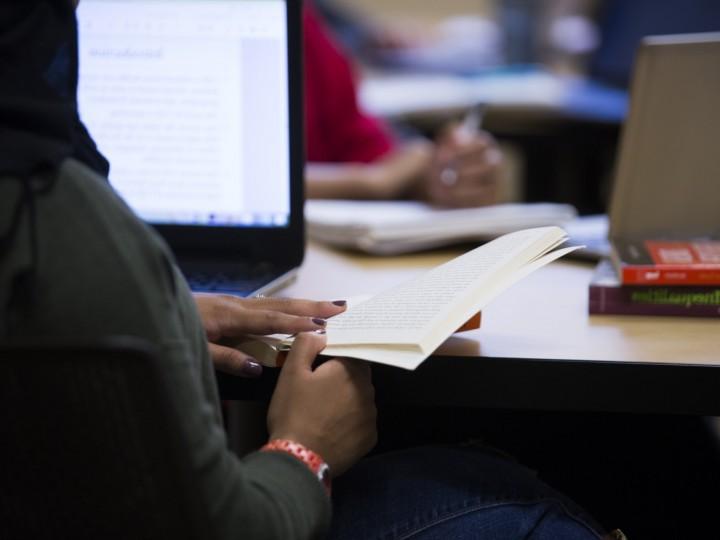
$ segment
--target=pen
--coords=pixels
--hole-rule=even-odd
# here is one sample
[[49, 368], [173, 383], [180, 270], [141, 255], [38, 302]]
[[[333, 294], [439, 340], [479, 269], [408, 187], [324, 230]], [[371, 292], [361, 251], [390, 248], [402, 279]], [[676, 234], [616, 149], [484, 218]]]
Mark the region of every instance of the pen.
[[469, 110], [460, 124], [460, 132], [469, 137], [477, 134], [481, 128], [485, 113], [485, 105], [481, 103], [478, 103]]
[[[482, 126], [482, 123], [485, 112], [485, 107], [483, 103], [478, 103], [470, 109], [463, 119], [457, 131], [457, 136], [462, 139], [461, 143], [468, 143], [478, 134]], [[455, 185], [458, 180], [458, 173], [454, 164], [449, 162], [441, 172], [439, 178], [441, 183], [445, 186], [449, 188]]]

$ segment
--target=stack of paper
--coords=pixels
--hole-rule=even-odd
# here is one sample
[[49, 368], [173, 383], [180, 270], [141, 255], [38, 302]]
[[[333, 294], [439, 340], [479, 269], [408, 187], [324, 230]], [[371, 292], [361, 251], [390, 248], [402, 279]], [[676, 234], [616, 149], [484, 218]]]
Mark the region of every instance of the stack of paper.
[[456, 243], [471, 241], [483, 241], [514, 231], [534, 227], [564, 224], [574, 219], [578, 213], [571, 205], [544, 203], [520, 204], [507, 204], [476, 208], [460, 209], [438, 209], [421, 202], [409, 201], [380, 201], [313, 200], [306, 203], [305, 213], [309, 236], [316, 240], [337, 246], [350, 248], [377, 254], [389, 254], [404, 253]]

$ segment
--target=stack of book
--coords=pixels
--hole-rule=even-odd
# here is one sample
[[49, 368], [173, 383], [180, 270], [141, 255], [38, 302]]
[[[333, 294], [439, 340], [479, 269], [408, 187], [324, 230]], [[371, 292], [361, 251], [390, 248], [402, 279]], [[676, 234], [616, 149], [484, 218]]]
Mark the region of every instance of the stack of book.
[[720, 317], [720, 241], [707, 240], [689, 241], [646, 241], [637, 242], [623, 241], [612, 241], [611, 259], [601, 261], [596, 270], [589, 288], [589, 314]]

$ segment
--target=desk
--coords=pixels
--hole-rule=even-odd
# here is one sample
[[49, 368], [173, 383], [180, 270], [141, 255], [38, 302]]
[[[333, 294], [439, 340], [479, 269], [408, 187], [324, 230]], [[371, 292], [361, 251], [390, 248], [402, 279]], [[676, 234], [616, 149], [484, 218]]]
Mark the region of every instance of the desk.
[[[563, 260], [535, 272], [495, 299], [483, 312], [483, 328], [451, 337], [437, 352], [414, 372], [374, 365], [374, 376], [379, 400], [428, 405], [544, 410], [720, 415], [720, 320], [646, 317], [604, 317], [587, 315], [587, 288], [593, 265]], [[404, 281], [459, 254], [455, 249], [398, 257], [381, 258], [339, 252], [311, 243], [297, 281], [283, 295], [331, 300], [380, 291]], [[237, 379], [221, 379], [221, 391], [226, 398], [258, 392]]]
[[573, 120], [617, 124], [623, 121], [627, 111], [628, 97], [625, 91], [609, 87], [597, 82], [578, 77], [557, 75], [542, 69], [509, 69], [473, 76], [430, 74], [370, 74], [362, 81], [359, 92], [361, 104], [374, 115], [424, 125], [442, 122], [450, 116], [461, 114], [480, 102], [487, 106], [489, 119], [502, 131], [508, 131], [506, 124], [512, 125], [513, 131], [536, 131], [544, 122]]

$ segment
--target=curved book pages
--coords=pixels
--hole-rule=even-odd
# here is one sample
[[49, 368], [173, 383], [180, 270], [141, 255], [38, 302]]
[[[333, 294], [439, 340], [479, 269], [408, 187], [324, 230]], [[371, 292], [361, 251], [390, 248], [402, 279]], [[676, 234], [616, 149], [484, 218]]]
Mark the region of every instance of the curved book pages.
[[510, 232], [528, 228], [556, 225], [561, 226], [576, 218], [577, 213], [574, 207], [565, 204], [545, 203], [504, 204], [485, 207], [460, 209], [439, 209], [422, 202], [410, 201], [373, 201], [314, 200], [306, 202], [305, 212], [308, 234], [313, 239], [332, 245], [378, 254], [394, 254], [411, 252], [455, 243], [488, 240]]
[[[544, 227], [510, 233], [466, 253], [407, 282], [350, 306], [347, 311], [327, 321], [327, 345], [323, 355], [351, 357], [413, 370], [429, 356], [438, 346], [459, 329], [479, 326], [478, 313], [497, 295], [528, 274], [579, 247], [559, 248], [568, 236], [560, 227]], [[236, 346], [267, 365], [278, 365], [292, 344], [292, 336], [274, 336], [252, 338]]]

